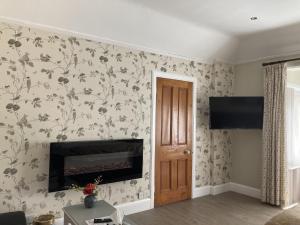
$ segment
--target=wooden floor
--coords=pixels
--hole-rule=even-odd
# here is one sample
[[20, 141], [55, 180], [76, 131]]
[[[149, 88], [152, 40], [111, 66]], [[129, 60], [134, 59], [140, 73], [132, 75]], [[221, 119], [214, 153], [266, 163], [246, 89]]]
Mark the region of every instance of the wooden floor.
[[235, 193], [231, 192], [227, 192], [216, 196], [208, 196], [187, 201], [172, 204], [128, 216], [128, 217], [138, 225], [262, 225], [272, 217], [280, 212], [280, 209], [263, 204], [259, 200]]

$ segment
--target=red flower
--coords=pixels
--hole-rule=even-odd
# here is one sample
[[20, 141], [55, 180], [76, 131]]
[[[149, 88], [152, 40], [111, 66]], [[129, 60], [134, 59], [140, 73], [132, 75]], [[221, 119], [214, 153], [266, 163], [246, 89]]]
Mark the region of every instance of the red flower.
[[96, 185], [92, 183], [88, 183], [90, 184], [87, 184], [83, 190], [84, 195], [89, 195], [93, 194], [94, 190], [96, 189]]

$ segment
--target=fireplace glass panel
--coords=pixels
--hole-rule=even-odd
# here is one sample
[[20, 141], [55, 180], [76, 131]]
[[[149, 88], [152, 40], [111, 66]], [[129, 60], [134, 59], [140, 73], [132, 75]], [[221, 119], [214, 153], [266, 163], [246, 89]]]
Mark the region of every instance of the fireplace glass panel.
[[124, 169], [129, 169], [133, 167], [133, 163], [132, 160], [133, 154], [129, 152], [122, 152], [120, 153], [95, 154], [80, 156], [70, 156], [65, 158], [64, 167], [64, 175], [67, 176], [82, 174], [93, 173], [99, 172], [110, 171]]

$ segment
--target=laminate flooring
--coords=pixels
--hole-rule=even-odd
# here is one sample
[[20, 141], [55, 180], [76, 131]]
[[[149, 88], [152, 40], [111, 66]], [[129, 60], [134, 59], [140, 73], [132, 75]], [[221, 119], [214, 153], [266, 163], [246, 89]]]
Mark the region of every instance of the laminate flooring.
[[167, 205], [139, 213], [130, 215], [129, 218], [138, 225], [263, 225], [271, 218], [275, 215], [281, 212], [281, 209], [264, 204], [261, 203], [260, 200], [232, 192], [227, 192], [213, 196], [207, 196], [203, 197]]

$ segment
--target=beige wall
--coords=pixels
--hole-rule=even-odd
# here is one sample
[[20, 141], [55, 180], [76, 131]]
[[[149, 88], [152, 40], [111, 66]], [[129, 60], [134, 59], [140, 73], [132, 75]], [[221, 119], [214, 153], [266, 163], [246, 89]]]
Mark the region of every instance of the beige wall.
[[[260, 189], [261, 183], [262, 145], [262, 130], [234, 130], [232, 133], [232, 177], [231, 181], [237, 183]], [[236, 65], [235, 82], [233, 92], [235, 96], [263, 96], [263, 72], [262, 65], [263, 61], [254, 62]], [[288, 81], [300, 85], [300, 70], [288, 70]], [[275, 61], [287, 58], [299, 58], [298, 54], [293, 56], [285, 57], [268, 60], [265, 61]], [[287, 66], [291, 68], [299, 66], [299, 62], [290, 62]]]
[[[261, 165], [262, 143], [262, 130], [234, 130], [232, 133], [232, 182], [238, 183], [256, 188], [260, 188], [261, 180]], [[261, 62], [254, 62], [252, 63], [242, 64], [236, 66], [236, 77], [234, 87], [234, 96], [263, 96], [263, 78], [262, 71]]]

